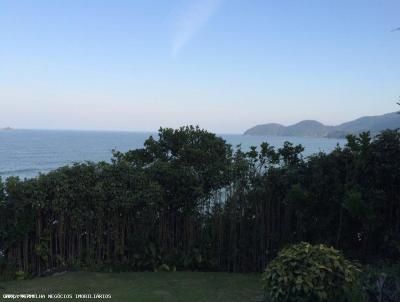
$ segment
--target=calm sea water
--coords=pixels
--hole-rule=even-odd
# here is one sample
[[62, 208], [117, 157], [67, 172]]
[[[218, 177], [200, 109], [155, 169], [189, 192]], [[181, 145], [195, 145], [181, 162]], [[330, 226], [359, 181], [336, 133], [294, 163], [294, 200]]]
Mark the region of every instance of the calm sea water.
[[[142, 147], [144, 141], [151, 135], [156, 135], [155, 133], [129, 132], [74, 131], [28, 130], [14, 130], [12, 131], [0, 131], [0, 177], [18, 176], [22, 178], [29, 178], [37, 176], [40, 172], [45, 173], [62, 166], [85, 161], [110, 161], [112, 149], [125, 151]], [[243, 149], [247, 149], [252, 145], [258, 146], [262, 142], [266, 141], [273, 146], [280, 147], [286, 140], [296, 144], [302, 144], [305, 148], [304, 156], [321, 151], [329, 152], [335, 148], [337, 144], [344, 145], [345, 141], [341, 139], [285, 137], [247, 136], [242, 135], [222, 134], [221, 137], [234, 146], [241, 144]]]

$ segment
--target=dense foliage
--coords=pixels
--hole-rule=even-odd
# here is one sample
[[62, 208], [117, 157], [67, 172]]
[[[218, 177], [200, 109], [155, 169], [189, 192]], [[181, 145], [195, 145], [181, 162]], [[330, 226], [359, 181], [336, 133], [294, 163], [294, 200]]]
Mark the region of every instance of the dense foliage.
[[83, 163], [61, 168], [33, 179], [23, 180], [11, 177], [0, 183], [0, 274], [13, 273], [39, 275], [59, 269], [72, 268], [150, 270], [160, 268], [229, 271], [262, 271], [284, 245], [302, 241], [327, 244], [344, 251], [346, 256], [365, 262], [399, 259], [400, 250], [400, 131], [386, 131], [372, 139], [367, 132], [357, 136], [349, 136], [347, 145], [328, 154], [320, 153], [307, 158], [302, 157], [303, 148], [287, 142], [277, 150], [266, 143], [247, 151], [234, 150], [219, 137], [195, 127], [184, 127], [179, 129], [160, 129], [158, 139], [150, 137], [142, 148], [124, 153], [115, 152], [111, 163]]
[[372, 266], [368, 265], [363, 269], [362, 280], [362, 289], [367, 295], [370, 300], [366, 299], [362, 301], [393, 302], [400, 302], [400, 267], [399, 263], [395, 264], [391, 263], [388, 265], [383, 266], [381, 265], [376, 265]]
[[263, 280], [267, 301], [273, 302], [331, 301], [333, 302], [340, 301], [351, 288], [358, 287], [359, 279], [359, 270], [356, 265], [345, 259], [339, 251], [321, 244], [319, 245], [312, 245], [303, 242], [284, 249], [280, 251], [275, 259], [271, 261], [263, 275]]

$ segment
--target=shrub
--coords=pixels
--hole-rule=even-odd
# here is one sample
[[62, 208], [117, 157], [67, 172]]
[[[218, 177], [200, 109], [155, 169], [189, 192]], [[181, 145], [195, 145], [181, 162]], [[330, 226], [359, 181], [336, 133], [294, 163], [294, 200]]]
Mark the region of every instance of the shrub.
[[322, 245], [313, 245], [303, 242], [281, 250], [278, 255], [267, 267], [263, 275], [263, 279], [266, 301], [274, 302], [321, 301], [343, 301], [346, 294], [350, 289], [358, 285], [358, 277], [360, 271], [356, 265], [345, 259], [341, 253], [333, 248]]

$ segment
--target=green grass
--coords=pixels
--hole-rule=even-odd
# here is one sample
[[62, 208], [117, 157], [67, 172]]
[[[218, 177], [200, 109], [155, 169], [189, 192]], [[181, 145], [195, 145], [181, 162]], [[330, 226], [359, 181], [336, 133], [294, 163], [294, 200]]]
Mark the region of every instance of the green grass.
[[[37, 278], [31, 280], [0, 282], [0, 300], [3, 299], [3, 293], [25, 293], [48, 294], [52, 293], [75, 294], [79, 293], [84, 294], [104, 293], [112, 295], [112, 299], [85, 299], [85, 301], [116, 301], [121, 302], [126, 301], [157, 302], [161, 301], [170, 302], [194, 302], [199, 301], [214, 302], [259, 301], [263, 298], [259, 275], [253, 274], [241, 274], [190, 272], [160, 273], [145, 272], [113, 273], [73, 272], [61, 275]], [[56, 299], [60, 301], [77, 301], [77, 299]], [[25, 298], [24, 301], [33, 301]], [[7, 301], [19, 301], [9, 299]], [[41, 301], [39, 298], [34, 301]]]

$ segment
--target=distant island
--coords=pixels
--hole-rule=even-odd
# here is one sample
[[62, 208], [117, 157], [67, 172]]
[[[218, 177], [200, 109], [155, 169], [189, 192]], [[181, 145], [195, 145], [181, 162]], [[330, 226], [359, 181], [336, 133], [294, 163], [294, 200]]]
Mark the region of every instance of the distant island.
[[255, 126], [245, 131], [243, 135], [261, 135], [284, 136], [313, 137], [343, 138], [348, 134], [357, 134], [365, 131], [369, 131], [373, 134], [376, 134], [385, 129], [395, 129], [400, 128], [400, 114], [394, 112], [377, 116], [365, 116], [352, 121], [346, 122], [336, 126], [328, 126], [314, 120], [304, 120], [292, 125], [286, 126], [276, 123], [269, 123]]
[[3, 127], [5, 128], [0, 128], [0, 131], [10, 131], [15, 130], [13, 128], [9, 127]]

